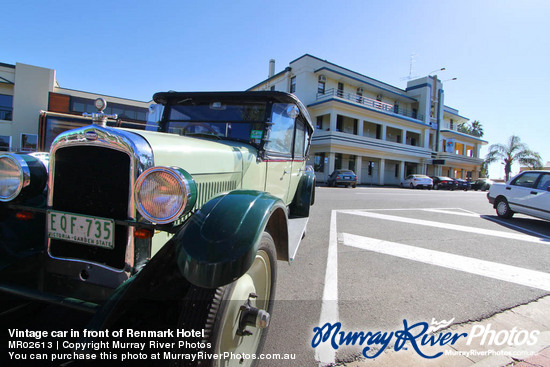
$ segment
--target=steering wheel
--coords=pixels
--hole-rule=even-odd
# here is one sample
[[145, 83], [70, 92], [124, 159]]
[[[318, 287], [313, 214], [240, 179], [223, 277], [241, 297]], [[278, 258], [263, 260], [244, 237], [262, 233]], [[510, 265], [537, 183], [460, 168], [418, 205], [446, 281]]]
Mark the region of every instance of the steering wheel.
[[[192, 126], [200, 126], [204, 128], [210, 133], [215, 136], [218, 136], [218, 133], [213, 127], [206, 123], [200, 122], [191, 122], [183, 129], [183, 133], [185, 134], [187, 133], [187, 129]], [[205, 134], [201, 132], [196, 132], [198, 133], [190, 133], [193, 134]]]

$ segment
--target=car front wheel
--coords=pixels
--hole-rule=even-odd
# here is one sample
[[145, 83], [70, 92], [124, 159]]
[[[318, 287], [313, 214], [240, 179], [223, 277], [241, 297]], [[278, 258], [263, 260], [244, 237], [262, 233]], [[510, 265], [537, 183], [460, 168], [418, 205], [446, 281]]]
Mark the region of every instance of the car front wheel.
[[508, 219], [513, 217], [514, 213], [509, 206], [508, 201], [504, 198], [498, 198], [496, 202], [495, 206], [497, 214], [499, 217], [507, 219]]
[[[197, 297], [190, 297], [180, 319], [180, 328], [200, 330], [204, 328], [205, 334], [206, 353], [217, 354], [221, 358], [201, 361], [201, 366], [218, 367], [249, 367], [256, 366], [257, 361], [251, 358], [235, 358], [235, 356], [245, 356], [258, 355], [261, 351], [266, 338], [275, 293], [276, 269], [276, 252], [274, 242], [270, 234], [264, 231], [261, 242], [253, 263], [247, 272], [233, 283], [214, 290], [208, 290], [195, 287]], [[204, 306], [202, 312], [193, 310], [200, 309], [199, 305]], [[188, 366], [183, 361], [181, 366]]]

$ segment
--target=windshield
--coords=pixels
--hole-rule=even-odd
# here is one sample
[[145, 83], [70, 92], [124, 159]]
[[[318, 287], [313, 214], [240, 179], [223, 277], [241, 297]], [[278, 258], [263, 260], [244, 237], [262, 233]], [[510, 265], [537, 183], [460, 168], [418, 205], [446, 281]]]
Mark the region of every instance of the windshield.
[[266, 103], [250, 103], [228, 104], [220, 102], [207, 103], [190, 105], [174, 105], [167, 107], [169, 109], [167, 113], [168, 120], [164, 126], [163, 130], [167, 132], [184, 136], [192, 136], [213, 137], [221, 139], [226, 139], [237, 140], [253, 144], [259, 144], [264, 134], [266, 113]]

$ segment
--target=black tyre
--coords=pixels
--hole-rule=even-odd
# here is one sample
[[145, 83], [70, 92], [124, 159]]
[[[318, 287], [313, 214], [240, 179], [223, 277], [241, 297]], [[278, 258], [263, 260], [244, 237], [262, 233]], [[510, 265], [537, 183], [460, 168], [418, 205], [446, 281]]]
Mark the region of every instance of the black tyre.
[[435, 184], [433, 188], [435, 189], [433, 190], [438, 190], [439, 189], [439, 185], [437, 184]]
[[[267, 334], [268, 328], [258, 328], [254, 326], [248, 326], [244, 329], [252, 334], [240, 337], [237, 333], [241, 312], [240, 307], [249, 300], [252, 306], [271, 313], [275, 291], [275, 283], [277, 275], [276, 264], [277, 259], [274, 241], [269, 233], [264, 232], [254, 262], [248, 271], [240, 278], [228, 285], [215, 289], [206, 289], [192, 286], [185, 301], [179, 323], [179, 328], [198, 330], [205, 329], [205, 339], [200, 341], [205, 345], [204, 351], [211, 354], [226, 355], [231, 357], [224, 359], [201, 360], [199, 364], [181, 360], [179, 366], [238, 367], [244, 366], [249, 367], [256, 366], [257, 361], [253, 359], [240, 359], [234, 357], [257, 354], [261, 353]], [[197, 353], [196, 349], [186, 351], [190, 353]], [[250, 297], [255, 292], [257, 298]]]
[[413, 189], [415, 188], [413, 184], [414, 183], [410, 183], [410, 188]]
[[499, 217], [506, 219], [513, 218], [511, 217], [515, 214], [514, 213], [509, 206], [509, 205], [506, 199], [501, 197], [496, 200], [495, 205], [496, 212]]

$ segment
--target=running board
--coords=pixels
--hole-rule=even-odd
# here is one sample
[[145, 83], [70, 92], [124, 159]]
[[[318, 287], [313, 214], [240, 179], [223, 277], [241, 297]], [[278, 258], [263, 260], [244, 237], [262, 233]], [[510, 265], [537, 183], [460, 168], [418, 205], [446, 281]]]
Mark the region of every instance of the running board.
[[300, 242], [304, 235], [306, 230], [309, 217], [304, 218], [293, 218], [288, 220], [288, 235], [289, 243], [288, 247], [289, 251], [289, 262], [293, 261], [297, 253]]
[[95, 313], [100, 307], [100, 305], [93, 303], [73, 298], [65, 297], [53, 294], [41, 292], [36, 290], [24, 287], [4, 284], [0, 284], [0, 292], [4, 292], [10, 294], [33, 300], [57, 305], [89, 313]]

